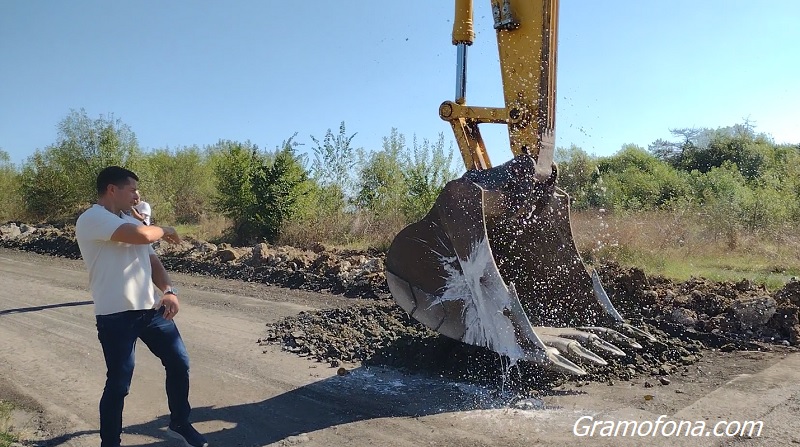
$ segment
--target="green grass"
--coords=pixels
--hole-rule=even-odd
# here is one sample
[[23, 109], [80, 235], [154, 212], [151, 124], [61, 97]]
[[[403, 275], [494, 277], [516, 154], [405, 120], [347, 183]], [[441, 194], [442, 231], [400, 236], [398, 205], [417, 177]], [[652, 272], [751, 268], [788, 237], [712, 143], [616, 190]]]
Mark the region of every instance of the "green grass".
[[[215, 215], [211, 216], [203, 216], [197, 224], [175, 224], [173, 225], [182, 237], [188, 237], [201, 240], [210, 241], [214, 241], [224, 235], [230, 228], [230, 221], [222, 216]], [[157, 222], [156, 225], [172, 225], [168, 222]]]
[[760, 263], [756, 260], [752, 260], [740, 257], [728, 257], [723, 260], [712, 258], [667, 259], [659, 271], [655, 268], [650, 269], [664, 276], [682, 281], [694, 277], [700, 277], [717, 281], [736, 281], [747, 279], [757, 284], [763, 284], [770, 290], [775, 290], [780, 288], [794, 276], [798, 276], [797, 272], [774, 272], [765, 264]]
[[198, 236], [203, 231], [200, 229], [200, 225], [194, 224], [179, 224], [174, 227], [179, 234], [183, 237], [187, 237], [198, 238]]
[[221, 230], [200, 224], [179, 224], [174, 226], [179, 235], [183, 238], [190, 238], [198, 240], [202, 240], [212, 242], [220, 238], [223, 234]]
[[693, 253], [682, 250], [668, 249], [657, 251], [627, 247], [623, 248], [616, 247], [612, 250], [601, 250], [596, 260], [614, 260], [625, 266], [634, 266], [640, 268], [648, 275], [658, 275], [677, 281], [685, 281], [693, 277], [719, 281], [739, 281], [745, 278], [756, 284], [765, 285], [770, 292], [781, 288], [793, 277], [800, 277], [800, 267], [775, 263], [774, 259], [764, 255], [735, 252], [722, 254], [708, 253]]
[[19, 441], [18, 437], [14, 434], [9, 432], [11, 421], [11, 414], [14, 408], [12, 403], [5, 401], [0, 401], [0, 447], [9, 447], [14, 443]]
[[10, 447], [13, 443], [18, 442], [18, 440], [16, 436], [10, 433], [0, 431], [0, 447]]

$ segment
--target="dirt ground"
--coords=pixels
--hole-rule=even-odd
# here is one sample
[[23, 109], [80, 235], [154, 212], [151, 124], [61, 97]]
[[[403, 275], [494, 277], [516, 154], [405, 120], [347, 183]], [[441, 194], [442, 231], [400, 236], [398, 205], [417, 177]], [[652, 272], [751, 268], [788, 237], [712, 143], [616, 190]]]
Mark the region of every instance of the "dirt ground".
[[[428, 446], [631, 445], [797, 445], [800, 436], [794, 431], [800, 410], [800, 354], [778, 344], [761, 347], [762, 351], [701, 349], [693, 362], [674, 366], [670, 371], [636, 371], [629, 379], [553, 381], [540, 389], [506, 387], [437, 375], [428, 371], [342, 360], [336, 366], [285, 350], [285, 344], [264, 342], [281, 323], [299, 316], [386, 302], [289, 289], [262, 284], [193, 275], [172, 274], [182, 293], [182, 309], [177, 320], [192, 358], [192, 400], [196, 425], [215, 446], [342, 445]], [[81, 261], [0, 249], [0, 399], [16, 400], [29, 410], [27, 421], [17, 422], [32, 444], [82, 447], [99, 444], [97, 406], [104, 378], [104, 369], [87, 289], [87, 277]], [[175, 446], [164, 434], [168, 416], [163, 389], [163, 368], [142, 345], [138, 351], [137, 368], [125, 412], [124, 446]], [[594, 436], [578, 436], [574, 432], [581, 417], [595, 421], [654, 421], [661, 415], [674, 421], [704, 421], [709, 429], [719, 421], [763, 421], [761, 435], [718, 437], [708, 431], [698, 436], [603, 437], [598, 431]], [[408, 346], [394, 346], [395, 352], [426, 352], [412, 341]], [[482, 374], [503, 377], [499, 366]]]

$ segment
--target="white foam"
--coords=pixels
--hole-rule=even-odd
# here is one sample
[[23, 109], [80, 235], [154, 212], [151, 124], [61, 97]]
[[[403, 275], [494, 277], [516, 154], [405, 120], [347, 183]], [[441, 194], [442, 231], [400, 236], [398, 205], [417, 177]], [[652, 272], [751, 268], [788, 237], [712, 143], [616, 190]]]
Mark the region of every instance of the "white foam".
[[[464, 304], [463, 315], [466, 331], [463, 342], [486, 347], [500, 354], [507, 356], [511, 361], [509, 367], [525, 356], [523, 350], [517, 342], [511, 321], [503, 313], [512, 299], [508, 288], [499, 275], [488, 243], [485, 239], [473, 245], [466, 261], [453, 257], [442, 257], [441, 261], [447, 273], [446, 283], [442, 294], [433, 304], [449, 301], [461, 300]], [[454, 267], [455, 260], [459, 262], [461, 271]]]

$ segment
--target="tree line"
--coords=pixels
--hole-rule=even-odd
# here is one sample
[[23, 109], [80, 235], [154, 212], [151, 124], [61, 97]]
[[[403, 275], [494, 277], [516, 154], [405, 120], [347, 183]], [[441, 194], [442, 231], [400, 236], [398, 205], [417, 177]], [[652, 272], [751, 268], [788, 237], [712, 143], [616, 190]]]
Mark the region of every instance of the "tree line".
[[568, 149], [559, 149], [556, 157], [560, 162], [560, 183], [572, 196], [574, 209], [604, 208], [618, 213], [663, 210], [694, 215], [706, 225], [735, 243], [735, 237], [743, 232], [767, 235], [781, 231], [800, 222], [800, 144], [776, 144], [769, 135], [756, 132], [753, 125], [746, 123], [715, 129], [699, 128], [669, 130], [676, 141], [658, 139], [646, 149], [635, 145], [624, 145], [614, 156], [594, 157], [574, 145]]
[[[335, 132], [329, 128], [322, 138], [311, 136], [310, 150], [302, 151], [296, 133], [269, 151], [249, 141], [220, 140], [215, 144], [143, 151], [132, 129], [115, 117], [90, 118], [84, 110], [72, 111], [58, 124], [57, 142], [32, 154], [20, 167], [12, 164], [8, 155], [0, 149], [0, 221], [10, 220], [71, 222], [95, 198], [94, 183], [97, 171], [113, 163], [138, 172], [142, 197], [153, 205], [155, 221], [172, 224], [198, 224], [211, 215], [224, 215], [230, 222], [227, 238], [235, 243], [276, 242], [289, 237], [345, 244], [375, 232], [391, 237], [397, 230], [427, 213], [446, 182], [460, 175], [464, 169], [454, 162], [454, 146], [446, 144], [442, 133], [434, 140], [412, 138], [410, 142], [394, 128], [384, 139], [381, 148], [367, 150], [356, 146], [343, 121]], [[719, 129], [671, 129], [672, 140], [658, 139], [646, 148], [628, 144], [611, 156], [595, 156], [576, 146], [556, 149], [560, 186], [570, 194], [574, 210], [603, 209], [617, 213], [663, 210], [695, 215], [730, 239], [744, 231], [753, 233], [775, 231], [800, 222], [800, 145], [778, 144], [747, 122]]]
[[[173, 224], [197, 224], [210, 215], [221, 214], [230, 220], [229, 239], [236, 243], [277, 242], [288, 227], [324, 230], [329, 234], [314, 235], [338, 243], [345, 243], [367, 227], [381, 227], [383, 222], [408, 222], [420, 219], [428, 210], [445, 183], [460, 174], [454, 163], [454, 148], [446, 145], [443, 133], [433, 140], [412, 138], [408, 143], [404, 135], [393, 128], [378, 150], [366, 150], [353, 145], [354, 133], [349, 133], [343, 121], [336, 132], [328, 129], [322, 138], [311, 136], [313, 144], [309, 151], [302, 152], [296, 133], [271, 150], [260, 148], [252, 142], [223, 140], [202, 147], [191, 146], [143, 151], [129, 126], [114, 117], [91, 118], [82, 110], [72, 110], [58, 125], [57, 141], [43, 149], [39, 149], [18, 167], [11, 163], [8, 153], [0, 150], [0, 221], [17, 220], [32, 222], [72, 222], [96, 197], [94, 182], [98, 171], [109, 165], [121, 165], [137, 173], [142, 197], [152, 205], [154, 219], [158, 222]], [[338, 228], [332, 228], [334, 222], [341, 222]]]

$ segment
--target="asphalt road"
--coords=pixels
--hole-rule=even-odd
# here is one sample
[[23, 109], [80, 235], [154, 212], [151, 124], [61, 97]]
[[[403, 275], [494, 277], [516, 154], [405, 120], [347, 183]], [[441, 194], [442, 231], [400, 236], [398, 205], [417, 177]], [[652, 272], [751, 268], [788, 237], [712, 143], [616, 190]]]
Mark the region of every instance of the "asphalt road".
[[[241, 282], [172, 274], [181, 291], [181, 310], [176, 319], [191, 357], [191, 400], [196, 428], [206, 434], [212, 446], [266, 446], [271, 445], [416, 447], [420, 446], [643, 445], [686, 446], [703, 445], [797, 445], [800, 441], [800, 354], [783, 352], [707, 353], [703, 361], [675, 376], [670, 385], [645, 386], [646, 378], [611, 385], [597, 383], [559, 388], [532, 400], [530, 408], [517, 408], [508, 396], [473, 386], [358, 365], [344, 365], [351, 373], [339, 377], [337, 369], [281, 351], [277, 346], [259, 346], [265, 323], [306, 310], [345, 305], [349, 299]], [[43, 430], [38, 436], [51, 445], [79, 447], [99, 445], [97, 408], [105, 373], [82, 262], [0, 249], [0, 399], [16, 399], [40, 410]], [[140, 342], [132, 387], [125, 404], [123, 446], [170, 446], [179, 445], [164, 434], [168, 418], [161, 363]], [[602, 436], [604, 426], [621, 421], [635, 421], [642, 429], [664, 415], [659, 427], [669, 432], [669, 421], [707, 424], [700, 436], [665, 436], [662, 429], [654, 436]], [[719, 421], [762, 421], [761, 435], [718, 437], [711, 431]], [[600, 421], [593, 436], [584, 436], [593, 422]], [[724, 425], [719, 430], [734, 431], [735, 425]]]

